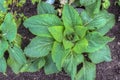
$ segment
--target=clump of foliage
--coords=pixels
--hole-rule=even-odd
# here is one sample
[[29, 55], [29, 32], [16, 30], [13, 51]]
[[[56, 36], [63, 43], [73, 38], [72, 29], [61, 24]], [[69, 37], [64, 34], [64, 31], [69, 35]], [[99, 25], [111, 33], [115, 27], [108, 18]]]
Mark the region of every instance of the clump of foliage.
[[[17, 26], [15, 22], [15, 20], [12, 14], [11, 13], [7, 13], [5, 16], [3, 23], [1, 23], [0, 28], [0, 33], [1, 31], [0, 36], [0, 63], [1, 61], [0, 72], [6, 73], [4, 72], [6, 72], [7, 64], [13, 69], [12, 70], [14, 71], [20, 67], [24, 64], [26, 63], [26, 59], [21, 48], [20, 47], [21, 42], [21, 38], [19, 34], [17, 34]], [[9, 56], [7, 60], [7, 63], [6, 62], [5, 58], [4, 57], [4, 53], [7, 51], [9, 54]], [[20, 64], [20, 66], [16, 68], [15, 65], [16, 67], [16, 63]]]
[[[8, 6], [6, 1], [5, 0], [1, 0], [0, 3], [0, 64], [1, 62], [0, 68], [0, 72], [4, 73], [5, 74], [7, 67], [8, 64], [12, 69], [15, 73], [15, 70], [19, 69], [19, 67], [20, 67], [24, 64], [26, 63], [26, 58], [24, 54], [23, 53], [22, 49], [20, 48], [21, 44], [21, 37], [18, 33], [17, 35], [17, 25], [14, 17], [12, 13], [7, 12], [8, 10]], [[8, 58], [3, 56], [6, 54], [4, 53], [6, 52], [10, 53], [9, 54]], [[16, 67], [16, 63], [20, 64], [19, 65], [19, 66]]]
[[[106, 36], [105, 34], [111, 29], [115, 22], [114, 19], [114, 15], [111, 14], [107, 12], [104, 8], [100, 9], [101, 4], [101, 0], [80, 0], [80, 4], [86, 8], [79, 14], [72, 6], [71, 6], [67, 4], [64, 5], [62, 12], [62, 18], [58, 17], [56, 11], [53, 6], [47, 3], [42, 2], [38, 4], [38, 8], [37, 9], [38, 15], [33, 16], [24, 21], [24, 26], [30, 30], [36, 37], [32, 39], [29, 45], [25, 48], [24, 52], [26, 56], [27, 56], [29, 60], [34, 61], [22, 67], [21, 72], [27, 71], [28, 72], [33, 72], [38, 70], [42, 67], [44, 67], [44, 70], [46, 74], [50, 74], [59, 72], [63, 69], [70, 75], [72, 80], [95, 80], [96, 74], [96, 66], [95, 64], [105, 61], [111, 61], [110, 49], [107, 45], [107, 43], [112, 41], [113, 39]], [[32, 67], [29, 65], [34, 64]], [[80, 69], [77, 69], [79, 65]]]
[[[21, 48], [20, 47], [21, 40], [19, 39], [21, 39], [20, 35], [17, 34], [17, 26], [14, 19], [12, 14], [11, 13], [7, 13], [5, 16], [4, 20], [0, 25], [0, 64], [1, 62], [0, 68], [0, 72], [6, 73], [4, 72], [6, 72], [7, 64], [9, 65], [12, 69], [14, 72], [15, 68], [14, 66], [17, 66], [13, 63], [20, 63], [18, 64], [23, 65], [26, 61], [26, 59]], [[4, 55], [4, 54], [7, 50], [9, 54], [8, 60], [7, 58], [7, 63], [6, 62]]]
[[[36, 37], [32, 39], [29, 45], [23, 51], [20, 46], [21, 46], [21, 37], [17, 32], [17, 28], [21, 22], [16, 18], [17, 14], [17, 13], [11, 11], [11, 13], [7, 11], [10, 10], [7, 6], [14, 4], [18, 7], [22, 7], [26, 0], [19, 0], [21, 1], [11, 0], [7, 1], [5, 0], [1, 0], [0, 5], [0, 61], [1, 65], [0, 66], [0, 72], [2, 72], [5, 74], [7, 66], [8, 65], [10, 66], [13, 71], [13, 72], [17, 73], [24, 72], [35, 72], [39, 70], [43, 67], [46, 74], [51, 74], [60, 72], [63, 68], [68, 75], [70, 75], [72, 80], [94, 80], [96, 76], [96, 64], [97, 64], [104, 61], [111, 61], [110, 49], [109, 48], [107, 44], [107, 43], [112, 41], [113, 39], [105, 35], [112, 27], [115, 23], [114, 19], [114, 15], [110, 14], [106, 10], [110, 5], [110, 4], [109, 0], [102, 0], [105, 2], [101, 2], [101, 0], [69, 0], [59, 0], [64, 2], [61, 7], [62, 7], [61, 12], [62, 12], [60, 16], [57, 15], [58, 12], [55, 10], [54, 6], [47, 3], [43, 2], [40, 0], [31, 0], [31, 1], [34, 5], [36, 2], [40, 2], [39, 3], [37, 7], [37, 11], [38, 15], [33, 16], [25, 20], [24, 25], [27, 28], [33, 33]], [[86, 8], [84, 9], [78, 13], [76, 9], [69, 5], [74, 5], [76, 1], [78, 1], [80, 6], [84, 6]], [[8, 58], [4, 57], [4, 56], [7, 51], [8, 55], [9, 53]]]

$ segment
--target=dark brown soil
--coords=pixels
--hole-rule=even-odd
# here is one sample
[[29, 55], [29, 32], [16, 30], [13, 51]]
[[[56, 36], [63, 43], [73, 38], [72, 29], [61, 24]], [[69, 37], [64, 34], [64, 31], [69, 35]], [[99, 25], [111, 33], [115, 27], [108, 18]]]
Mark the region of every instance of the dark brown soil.
[[[115, 14], [116, 18], [116, 23], [114, 27], [110, 31], [107, 35], [109, 35], [111, 37], [115, 37], [115, 40], [113, 42], [109, 43], [109, 45], [111, 49], [112, 55], [112, 59], [114, 59], [110, 62], [104, 62], [97, 65], [97, 75], [96, 80], [120, 80], [120, 22], [118, 22], [118, 17], [120, 13], [120, 7], [116, 5], [114, 5], [115, 0], [111, 0], [111, 4], [112, 4], [109, 10], [109, 12], [110, 12], [114, 14]], [[37, 72], [33, 73], [23, 73], [15, 75], [11, 70], [12, 69], [8, 68], [7, 73], [8, 76], [4, 76], [4, 75], [0, 73], [0, 80], [70, 80], [70, 76], [69, 78], [68, 75], [63, 72], [57, 73], [59, 74], [45, 75], [43, 69]], [[20, 33], [23, 37], [23, 41], [22, 46], [23, 50], [24, 48], [30, 41], [30, 39], [34, 37], [34, 35], [32, 35], [27, 29], [26, 30], [22, 24], [21, 25], [19, 28], [18, 33]], [[20, 11], [21, 11], [27, 16], [31, 16], [36, 14], [36, 6], [32, 5], [29, 0], [27, 0], [27, 2], [24, 6]]]

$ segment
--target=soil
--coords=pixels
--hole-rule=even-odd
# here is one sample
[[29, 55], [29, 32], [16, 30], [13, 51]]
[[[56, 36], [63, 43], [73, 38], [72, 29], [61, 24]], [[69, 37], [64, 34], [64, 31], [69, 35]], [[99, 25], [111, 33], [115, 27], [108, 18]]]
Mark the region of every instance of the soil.
[[[97, 75], [96, 80], [120, 80], [120, 22], [118, 21], [118, 17], [120, 13], [120, 7], [116, 5], [114, 5], [115, 0], [111, 0], [111, 5], [108, 11], [109, 11], [109, 12], [114, 14], [116, 18], [116, 23], [114, 27], [109, 31], [107, 35], [111, 37], [115, 37], [114, 41], [113, 41], [107, 45], [111, 46], [110, 47], [112, 55], [112, 61], [110, 62], [104, 62], [97, 65]], [[17, 74], [17, 75], [13, 73], [9, 67], [8, 66], [7, 75], [8, 76], [4, 76], [1, 72], [0, 75], [0, 80], [70, 80], [70, 78], [65, 72], [61, 72], [57, 74], [47, 75], [46, 76], [42, 68], [40, 71], [33, 73], [23, 73]], [[28, 30], [24, 28], [23, 24], [21, 24], [18, 30], [18, 34], [19, 32], [23, 37], [22, 47], [24, 50], [24, 47], [28, 45], [30, 41], [30, 40], [35, 36], [31, 34]], [[32, 3], [28, 0], [27, 1], [23, 8], [20, 9], [20, 13], [22, 11], [25, 15], [29, 17], [36, 14], [36, 6], [31, 4]]]

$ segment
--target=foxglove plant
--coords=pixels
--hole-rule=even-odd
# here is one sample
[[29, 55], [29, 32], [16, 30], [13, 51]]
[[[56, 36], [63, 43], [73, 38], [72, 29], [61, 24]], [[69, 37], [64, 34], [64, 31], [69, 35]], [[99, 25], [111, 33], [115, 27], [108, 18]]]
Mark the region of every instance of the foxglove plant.
[[[62, 18], [59, 18], [56, 14], [56, 10], [55, 12], [54, 7], [49, 4], [43, 2], [39, 4], [47, 4], [44, 6], [40, 5], [38, 7], [38, 15], [33, 16], [29, 18], [24, 22], [24, 26], [30, 30], [30, 32], [37, 36], [31, 40], [30, 44], [26, 47], [24, 51], [27, 57], [31, 59], [36, 59], [35, 67], [33, 67], [31, 71], [29, 67], [30, 66], [24, 66], [22, 71], [34, 72], [44, 66], [44, 70], [46, 74], [50, 74], [59, 72], [63, 69], [70, 75], [72, 80], [95, 80], [96, 70], [96, 66], [95, 64], [105, 61], [111, 61], [111, 57], [109, 48], [107, 45], [107, 43], [112, 41], [113, 39], [106, 36], [105, 35], [112, 27], [114, 24], [114, 15], [113, 15], [109, 13], [105, 10], [100, 10], [100, 7], [98, 7], [99, 3], [99, 0], [97, 3], [97, 7], [92, 7], [88, 6], [92, 4], [93, 3], [84, 3], [86, 2], [80, 3], [86, 7], [87, 8], [80, 13], [80, 14], [71, 6], [67, 4], [64, 5], [62, 13]], [[91, 14], [90, 8], [94, 11]], [[80, 69], [78, 69], [79, 64], [80, 65], [81, 65]], [[46, 5], [47, 6], [51, 9], [47, 9]], [[40, 8], [43, 7], [45, 8]]]

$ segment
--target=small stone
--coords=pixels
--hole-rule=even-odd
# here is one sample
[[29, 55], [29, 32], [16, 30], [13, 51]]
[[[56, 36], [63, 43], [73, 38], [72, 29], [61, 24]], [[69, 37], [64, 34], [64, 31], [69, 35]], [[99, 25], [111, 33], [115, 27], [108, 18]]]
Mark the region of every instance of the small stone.
[[119, 15], [118, 21], [120, 21], [120, 17]]
[[120, 45], [120, 42], [118, 42], [118, 45]]

